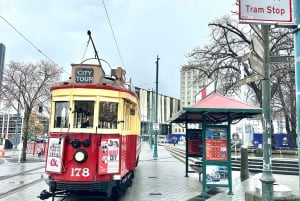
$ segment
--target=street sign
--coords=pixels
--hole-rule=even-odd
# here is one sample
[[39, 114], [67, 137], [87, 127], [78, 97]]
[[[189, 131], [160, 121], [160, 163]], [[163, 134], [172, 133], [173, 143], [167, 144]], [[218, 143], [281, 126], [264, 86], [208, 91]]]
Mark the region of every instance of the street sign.
[[250, 52], [248, 53], [247, 53], [242, 56], [238, 58], [238, 61], [242, 63], [248, 60], [251, 54], [251, 52]]
[[263, 76], [259, 75], [260, 74], [257, 74], [249, 76], [237, 81], [235, 84], [237, 86], [239, 86], [249, 83], [263, 79]]
[[276, 0], [278, 1], [272, 0], [239, 0], [239, 18], [241, 21], [245, 21], [254, 22], [252, 21], [269, 23], [288, 22], [292, 22], [292, 0]]
[[264, 48], [263, 41], [262, 41], [255, 36], [254, 36], [251, 41], [252, 42], [252, 46], [254, 51], [257, 55], [258, 56], [262, 59], [260, 60], [264, 60], [264, 51], [265, 53]]
[[283, 63], [294, 62], [294, 56], [270, 56], [270, 63]]
[[264, 64], [262, 60], [253, 54], [251, 54], [249, 59], [250, 65], [251, 68], [256, 72], [263, 76], [264, 76]]
[[158, 131], [159, 129], [159, 123], [153, 123], [153, 130]]

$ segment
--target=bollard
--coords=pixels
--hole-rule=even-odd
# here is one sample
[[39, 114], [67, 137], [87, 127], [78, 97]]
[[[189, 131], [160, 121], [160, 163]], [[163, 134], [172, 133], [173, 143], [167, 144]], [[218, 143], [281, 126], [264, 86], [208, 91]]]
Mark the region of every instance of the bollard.
[[249, 178], [248, 161], [248, 152], [247, 145], [242, 145], [241, 148], [241, 164], [240, 175], [241, 181], [243, 181]]

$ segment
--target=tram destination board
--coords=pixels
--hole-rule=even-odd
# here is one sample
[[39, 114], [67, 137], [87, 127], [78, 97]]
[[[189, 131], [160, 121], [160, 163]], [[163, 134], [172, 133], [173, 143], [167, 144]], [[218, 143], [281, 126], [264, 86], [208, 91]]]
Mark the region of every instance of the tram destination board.
[[93, 83], [94, 75], [94, 70], [91, 68], [77, 68], [75, 74], [75, 79], [76, 83]]

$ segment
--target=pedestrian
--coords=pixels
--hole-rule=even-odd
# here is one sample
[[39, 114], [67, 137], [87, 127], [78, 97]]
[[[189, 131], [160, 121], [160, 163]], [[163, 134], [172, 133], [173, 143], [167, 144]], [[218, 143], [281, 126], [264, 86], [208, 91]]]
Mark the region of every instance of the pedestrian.
[[176, 140], [174, 138], [173, 141], [174, 147], [176, 143]]

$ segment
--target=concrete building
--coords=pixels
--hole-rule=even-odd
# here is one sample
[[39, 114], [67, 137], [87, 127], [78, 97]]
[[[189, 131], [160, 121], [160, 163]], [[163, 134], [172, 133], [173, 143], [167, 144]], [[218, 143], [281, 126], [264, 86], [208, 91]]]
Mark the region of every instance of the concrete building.
[[[152, 90], [148, 90], [136, 87], [136, 91], [138, 95], [140, 102], [141, 117], [142, 123], [141, 129], [142, 129], [141, 133], [143, 137], [144, 137], [146, 141], [148, 137], [152, 132], [153, 134], [153, 122], [155, 122], [155, 103], [156, 97], [155, 99], [156, 93]], [[172, 132], [172, 128], [169, 123], [169, 121], [173, 114], [177, 113], [180, 109], [180, 100], [178, 99], [167, 96], [166, 95], [158, 94], [158, 111], [157, 118], [159, 125], [159, 134], [161, 135], [165, 135]]]
[[181, 107], [187, 107], [195, 103], [196, 97], [196, 96], [203, 87], [207, 84], [207, 80], [203, 80], [199, 79], [200, 70], [196, 69], [190, 69], [189, 66], [183, 66], [180, 71], [180, 97]]
[[[21, 137], [24, 133], [22, 131], [24, 127], [23, 123], [23, 119], [21, 115], [17, 119], [17, 113], [15, 112], [8, 111], [6, 112], [0, 112], [0, 129], [1, 135], [0, 133], [0, 138], [1, 146], [3, 143], [3, 139], [5, 138], [10, 140], [6, 140], [6, 148], [10, 148], [14, 145], [18, 145], [20, 143]], [[43, 131], [42, 133], [38, 133], [34, 131], [34, 126], [32, 126], [30, 131], [29, 136], [30, 139], [34, 139], [36, 137], [43, 137], [48, 131], [49, 123], [49, 119], [45, 117], [39, 116], [37, 114], [36, 119], [37, 117], [36, 122], [37, 122], [42, 125], [43, 125]], [[38, 125], [35, 126], [38, 127]]]

